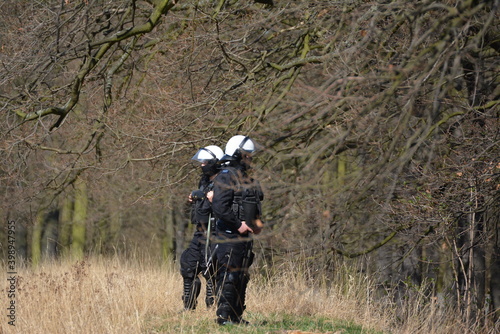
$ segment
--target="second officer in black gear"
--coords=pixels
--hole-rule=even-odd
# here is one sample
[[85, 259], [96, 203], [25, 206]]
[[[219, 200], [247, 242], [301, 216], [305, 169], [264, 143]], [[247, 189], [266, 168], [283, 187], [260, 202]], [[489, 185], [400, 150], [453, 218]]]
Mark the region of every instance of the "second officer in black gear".
[[252, 234], [261, 232], [262, 224], [260, 218], [261, 209], [260, 202], [263, 198], [263, 194], [257, 182], [248, 175], [247, 171], [250, 167], [251, 156], [255, 151], [255, 144], [249, 137], [238, 135], [231, 138], [226, 145], [225, 155], [222, 159], [230, 164], [223, 167], [214, 182], [214, 195], [212, 203], [212, 209], [216, 218], [216, 235], [213, 252], [216, 265], [216, 280], [218, 301], [216, 314], [218, 323], [222, 325], [234, 323], [247, 323], [242, 317], [245, 307], [246, 288], [249, 281], [248, 269], [252, 263], [254, 255], [252, 251]]
[[214, 270], [212, 265], [210, 265], [211, 256], [209, 246], [209, 239], [214, 228], [213, 218], [210, 200], [213, 193], [213, 180], [220, 170], [220, 166], [219, 161], [224, 154], [220, 147], [212, 145], [200, 149], [191, 159], [201, 163], [202, 176], [199, 182], [199, 189], [190, 193], [188, 200], [192, 203], [191, 218], [191, 222], [196, 225], [193, 237], [188, 247], [182, 254], [180, 260], [180, 268], [183, 279], [183, 294], [182, 298], [185, 310], [192, 310], [196, 308], [197, 302], [201, 287], [200, 274], [206, 279], [206, 306], [209, 307], [214, 304]]

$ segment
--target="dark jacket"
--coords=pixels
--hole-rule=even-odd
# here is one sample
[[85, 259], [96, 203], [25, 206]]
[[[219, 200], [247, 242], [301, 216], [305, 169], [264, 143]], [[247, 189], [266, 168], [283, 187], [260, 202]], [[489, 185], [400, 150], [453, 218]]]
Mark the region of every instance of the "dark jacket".
[[199, 183], [199, 190], [203, 193], [203, 197], [193, 201], [193, 205], [191, 219], [193, 224], [202, 224], [205, 228], [212, 213], [212, 206], [208, 199], [206, 198], [206, 194], [213, 189], [213, 182], [207, 179], [202, 177]]
[[212, 209], [217, 221], [217, 230], [228, 231], [235, 234], [241, 226], [242, 217], [240, 216], [241, 212], [241, 198], [250, 193], [258, 199], [260, 212], [260, 201], [263, 200], [263, 194], [259, 184], [253, 179], [248, 176], [244, 169], [231, 167], [223, 168], [214, 181], [214, 196], [212, 204]]

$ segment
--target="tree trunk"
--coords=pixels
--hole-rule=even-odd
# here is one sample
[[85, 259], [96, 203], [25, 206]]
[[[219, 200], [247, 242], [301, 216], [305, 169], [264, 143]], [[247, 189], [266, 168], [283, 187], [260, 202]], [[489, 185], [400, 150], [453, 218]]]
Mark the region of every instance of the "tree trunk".
[[105, 248], [107, 252], [117, 248], [116, 247], [118, 242], [118, 238], [123, 224], [122, 201], [119, 197], [116, 202], [110, 203], [109, 208], [110, 212], [109, 213], [109, 225], [110, 223], [108, 234], [108, 241]]
[[175, 250], [174, 245], [175, 227], [174, 229], [175, 223], [175, 213], [173, 208], [168, 210], [165, 221], [165, 232], [162, 244], [162, 257], [165, 261], [169, 261], [173, 259]]
[[72, 234], [71, 253], [72, 258], [77, 259], [82, 259], [83, 257], [84, 248], [86, 236], [86, 229], [87, 207], [88, 202], [87, 195], [87, 190], [86, 185], [84, 181], [80, 179], [75, 182], [75, 196], [73, 218]]
[[490, 212], [491, 220], [488, 220], [489, 226], [491, 226], [492, 243], [491, 252], [491, 259], [489, 276], [489, 281], [491, 301], [493, 319], [494, 323], [500, 319], [500, 223], [499, 225], [500, 217], [500, 209], [497, 204]]
[[41, 257], [41, 239], [44, 220], [44, 211], [40, 210], [36, 216], [32, 230], [31, 239], [31, 256], [32, 264], [35, 266], [39, 264]]
[[59, 245], [60, 249], [59, 252], [62, 257], [68, 257], [70, 253], [71, 230], [72, 224], [72, 217], [73, 203], [71, 198], [67, 196], [63, 196], [60, 202], [59, 221]]
[[484, 236], [484, 215], [481, 213], [475, 213], [475, 234], [474, 255], [473, 261], [474, 265], [473, 270], [473, 277], [472, 279], [473, 283], [474, 303], [475, 301], [474, 309], [476, 314], [474, 320], [481, 314], [485, 307], [486, 298], [486, 265], [485, 242], [486, 238]]
[[27, 227], [25, 223], [20, 221], [16, 221], [16, 248], [17, 258], [21, 261], [25, 261], [28, 257], [28, 242], [29, 244], [28, 236]]
[[106, 249], [106, 245], [108, 244], [109, 238], [109, 226], [110, 224], [108, 219], [102, 219], [97, 222], [97, 228], [96, 232], [94, 236], [95, 238], [95, 242], [93, 251], [97, 254], [101, 254], [105, 253]]
[[46, 217], [44, 226], [42, 234], [41, 245], [41, 251], [43, 259], [52, 259], [56, 257], [57, 253], [57, 240], [58, 230], [57, 232], [58, 224], [58, 213], [52, 210]]

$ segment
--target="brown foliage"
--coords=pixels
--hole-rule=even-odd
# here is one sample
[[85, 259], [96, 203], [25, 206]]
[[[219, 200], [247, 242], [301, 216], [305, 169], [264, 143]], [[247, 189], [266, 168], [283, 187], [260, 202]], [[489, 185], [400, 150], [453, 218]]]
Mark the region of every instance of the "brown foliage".
[[[163, 2], [127, 1], [77, 3], [11, 1], [0, 22], [8, 32], [2, 36], [0, 98], [4, 115], [0, 124], [4, 212], [26, 220], [41, 206], [55, 208], [58, 196], [71, 196], [71, 184], [80, 176], [88, 182], [93, 205], [88, 224], [118, 220], [119, 233], [126, 242], [151, 243], [151, 251], [158, 252], [169, 210], [180, 208], [186, 195], [195, 184], [196, 171], [188, 160], [198, 147], [209, 144], [224, 146], [225, 140], [236, 133], [250, 134], [263, 148], [255, 171], [266, 191], [265, 215], [268, 230], [258, 237], [264, 251], [261, 261], [308, 250], [311, 266], [328, 275], [343, 257], [362, 257], [367, 262], [363, 270], [380, 274], [387, 290], [408, 287], [430, 277], [437, 282], [431, 294], [452, 294], [469, 321], [474, 321], [474, 311], [486, 307], [484, 295], [498, 296], [491, 280], [499, 266], [498, 225], [499, 150], [498, 67], [498, 1], [449, 1], [333, 2], [313, 0], [269, 5], [240, 1], [181, 3], [161, 9], [163, 21], [152, 30], [141, 30]], [[182, 243], [184, 212], [176, 210], [178, 244]], [[492, 296], [494, 310], [500, 301]], [[116, 247], [116, 235], [108, 240]]]

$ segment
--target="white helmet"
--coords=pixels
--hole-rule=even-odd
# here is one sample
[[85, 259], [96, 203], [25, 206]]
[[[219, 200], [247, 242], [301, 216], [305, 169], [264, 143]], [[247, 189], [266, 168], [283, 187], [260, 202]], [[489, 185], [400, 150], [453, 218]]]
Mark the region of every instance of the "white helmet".
[[192, 159], [193, 160], [203, 163], [206, 163], [213, 160], [215, 162], [221, 159], [224, 155], [224, 153], [220, 147], [214, 145], [210, 145], [199, 149]]
[[247, 136], [240, 135], [236, 135], [231, 138], [227, 143], [225, 149], [225, 155], [223, 159], [228, 160], [233, 160], [241, 158], [241, 153], [244, 152], [250, 154], [254, 153], [256, 150], [256, 146], [254, 142]]

